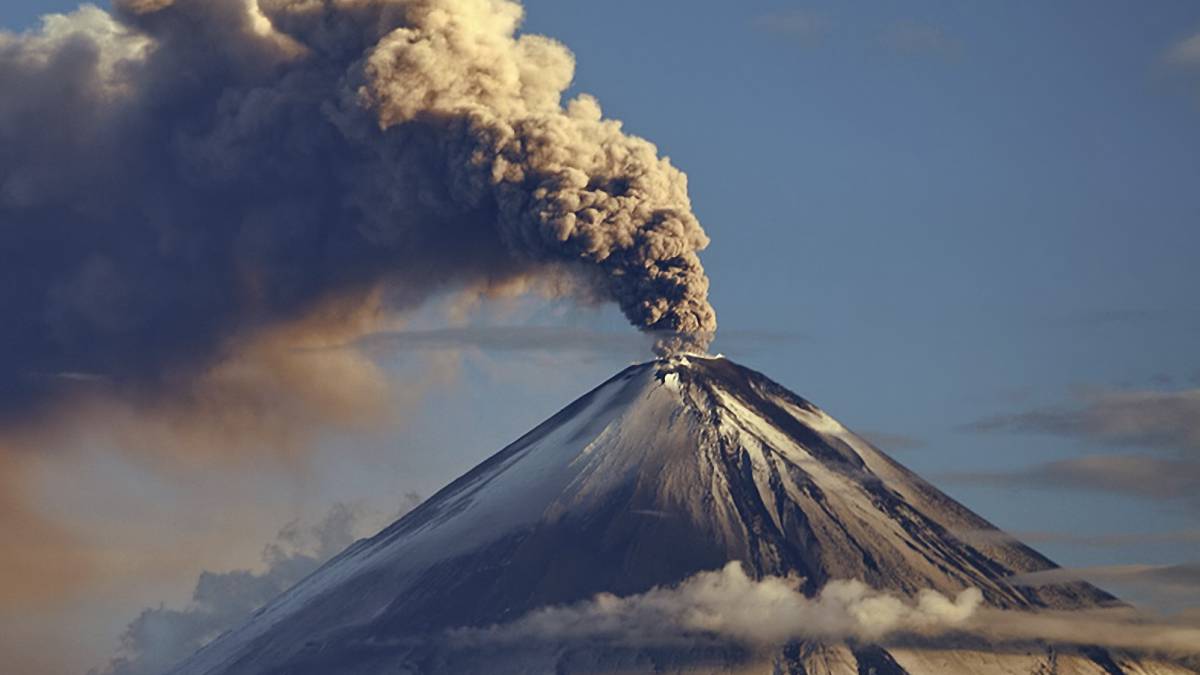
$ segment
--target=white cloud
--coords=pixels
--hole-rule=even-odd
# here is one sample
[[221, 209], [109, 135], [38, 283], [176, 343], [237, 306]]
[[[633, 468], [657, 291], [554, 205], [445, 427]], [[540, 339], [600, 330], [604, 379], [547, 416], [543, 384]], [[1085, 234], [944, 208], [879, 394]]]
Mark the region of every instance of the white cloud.
[[791, 39], [803, 44], [817, 44], [825, 38], [829, 30], [830, 22], [825, 16], [811, 11], [796, 9], [792, 9], [758, 15], [752, 19], [751, 24], [753, 28], [768, 33]]
[[909, 54], [927, 54], [945, 57], [954, 57], [962, 51], [962, 43], [941, 26], [914, 20], [900, 20], [889, 25], [881, 37], [884, 46], [897, 52]]
[[931, 638], [946, 635], [971, 635], [995, 642], [1047, 641], [1064, 645], [1085, 645], [1183, 655], [1200, 654], [1200, 626], [1152, 618], [1128, 608], [1065, 612], [1006, 611], [983, 606], [981, 592], [969, 587], [953, 598], [929, 589], [909, 598], [874, 590], [857, 581], [831, 581], [812, 599], [799, 591], [799, 580], [775, 577], [752, 580], [736, 562], [719, 571], [699, 573], [673, 588], [656, 588], [639, 595], [623, 597], [602, 594], [587, 602], [540, 609], [512, 622], [479, 629], [455, 629], [451, 637], [462, 644], [549, 642], [559, 644], [603, 642], [627, 645], [672, 644], [707, 640], [727, 641], [757, 648], [777, 647], [793, 640], [849, 640], [886, 644], [890, 639], [915, 636]]
[[1166, 60], [1170, 63], [1183, 66], [1200, 66], [1200, 32], [1179, 42], [1172, 46], [1166, 53]]

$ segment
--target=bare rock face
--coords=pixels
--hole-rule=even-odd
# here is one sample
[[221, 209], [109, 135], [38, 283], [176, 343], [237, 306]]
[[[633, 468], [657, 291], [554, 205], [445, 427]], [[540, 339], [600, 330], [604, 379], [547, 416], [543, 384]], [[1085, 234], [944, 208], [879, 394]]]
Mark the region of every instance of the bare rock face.
[[[501, 648], [453, 645], [444, 638], [451, 629], [505, 624], [541, 607], [579, 602], [604, 592], [624, 597], [679, 582], [738, 560], [752, 576], [792, 576], [809, 595], [833, 579], [857, 579], [876, 589], [909, 595], [928, 588], [951, 595], [969, 587], [980, 589], [986, 604], [996, 608], [1078, 610], [1114, 603], [1116, 599], [1085, 583], [1027, 588], [1008, 583], [1011, 576], [1055, 567], [1046, 557], [1003, 536], [991, 525], [873, 447], [813, 405], [760, 374], [718, 357], [683, 355], [629, 367], [448, 486], [375, 537], [358, 542], [236, 629], [220, 637], [176, 669], [177, 675], [479, 673], [913, 673], [1187, 673], [1175, 665], [1137, 660], [1099, 649], [1063, 651], [1039, 644], [997, 652], [979, 644], [892, 646], [793, 643], [766, 656], [733, 644], [591, 646], [513, 643]], [[997, 534], [960, 539], [958, 532]]]

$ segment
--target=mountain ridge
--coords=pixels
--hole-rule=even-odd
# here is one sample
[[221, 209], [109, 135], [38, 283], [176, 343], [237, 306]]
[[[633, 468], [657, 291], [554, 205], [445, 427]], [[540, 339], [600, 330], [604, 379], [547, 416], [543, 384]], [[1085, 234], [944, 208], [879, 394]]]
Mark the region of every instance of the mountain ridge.
[[[928, 589], [949, 595], [977, 587], [987, 605], [1003, 609], [1088, 610], [1113, 604], [1115, 598], [1083, 582], [1033, 588], [1009, 584], [1012, 575], [1055, 568], [1054, 562], [1013, 540], [963, 542], [954, 532], [1000, 531], [844, 427], [818, 407], [757, 372], [720, 357], [683, 355], [629, 366], [471, 470], [372, 538], [361, 540], [259, 612], [249, 622], [214, 641], [174, 671], [180, 675], [334, 672], [470, 672], [457, 656], [422, 646], [422, 640], [453, 628], [504, 624], [539, 608], [578, 602], [602, 593], [626, 596], [677, 584], [693, 575], [739, 560], [753, 577], [795, 577], [810, 597], [833, 579], [857, 579], [876, 589], [909, 596]], [[548, 672], [647, 672], [673, 664], [736, 664], [747, 657], [728, 645], [671, 654], [648, 649], [587, 652], [576, 665], [541, 654]], [[877, 672], [893, 656], [833, 645], [807, 651], [809, 664], [780, 672], [807, 672], [832, 653], [832, 662], [875, 663]], [[542, 672], [537, 665], [517, 659], [513, 672]]]

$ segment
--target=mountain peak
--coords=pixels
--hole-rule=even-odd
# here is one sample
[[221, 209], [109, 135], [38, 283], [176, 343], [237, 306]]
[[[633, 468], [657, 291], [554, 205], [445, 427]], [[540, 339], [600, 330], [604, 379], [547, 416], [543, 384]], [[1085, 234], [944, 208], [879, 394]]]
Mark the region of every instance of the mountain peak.
[[685, 368], [690, 367], [698, 363], [727, 360], [723, 354], [713, 354], [689, 352], [681, 352], [666, 356], [657, 358], [644, 363], [651, 364], [665, 368], [681, 367]]
[[304, 644], [341, 645], [386, 644], [456, 627], [490, 625], [514, 620], [540, 607], [573, 603], [603, 592], [628, 596], [678, 582], [738, 560], [752, 577], [791, 577], [811, 596], [831, 580], [854, 579], [880, 590], [910, 595], [929, 589], [950, 595], [975, 587], [991, 607], [1073, 609], [1099, 606], [1114, 599], [1085, 583], [1031, 588], [1012, 585], [1011, 576], [1053, 568], [1053, 563], [1027, 547], [1001, 537], [958, 537], [960, 533], [998, 530], [872, 446], [814, 405], [761, 374], [720, 356], [679, 354], [630, 366], [456, 480], [378, 535], [357, 543], [186, 664], [178, 673], [321, 672], [320, 660], [305, 651]]

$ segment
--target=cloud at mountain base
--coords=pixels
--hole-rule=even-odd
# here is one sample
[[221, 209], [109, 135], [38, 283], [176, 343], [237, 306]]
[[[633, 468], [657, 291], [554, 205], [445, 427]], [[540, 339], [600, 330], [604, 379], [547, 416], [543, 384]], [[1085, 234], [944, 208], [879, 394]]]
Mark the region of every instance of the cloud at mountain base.
[[554, 644], [607, 643], [635, 646], [681, 644], [699, 641], [727, 641], [754, 648], [776, 648], [795, 640], [851, 641], [882, 644], [914, 638], [934, 639], [943, 636], [972, 636], [995, 642], [1051, 642], [1065, 645], [1098, 646], [1183, 656], [1200, 654], [1200, 626], [1154, 618], [1125, 608], [1065, 612], [1000, 610], [983, 605], [980, 591], [969, 587], [952, 598], [929, 589], [910, 598], [874, 590], [859, 581], [831, 581], [813, 598], [800, 593], [798, 580], [775, 577], [751, 579], [739, 563], [731, 563], [719, 571], [701, 572], [676, 586], [655, 588], [643, 594], [621, 597], [603, 594], [582, 603], [540, 609], [512, 622], [483, 628], [453, 630], [450, 639], [465, 645], [548, 643]]

